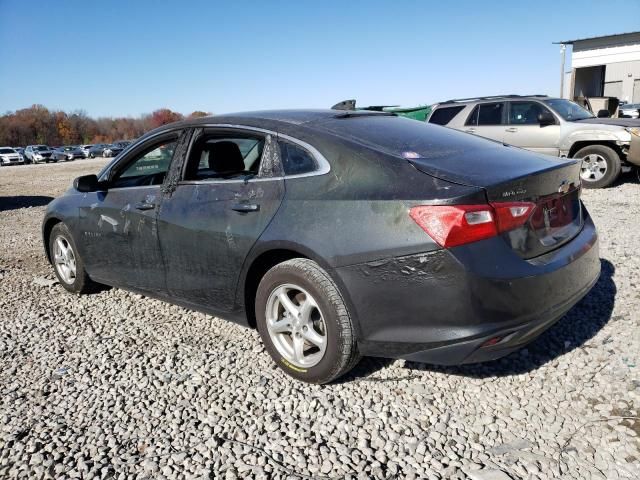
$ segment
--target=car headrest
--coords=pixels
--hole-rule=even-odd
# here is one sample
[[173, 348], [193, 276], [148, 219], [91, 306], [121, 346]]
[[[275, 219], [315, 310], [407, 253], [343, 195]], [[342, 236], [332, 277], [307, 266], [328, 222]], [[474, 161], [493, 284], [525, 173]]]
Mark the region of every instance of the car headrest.
[[240, 172], [244, 172], [244, 159], [238, 146], [235, 142], [229, 141], [221, 141], [213, 143], [208, 146], [209, 156], [208, 161], [210, 169], [219, 174], [224, 174]]

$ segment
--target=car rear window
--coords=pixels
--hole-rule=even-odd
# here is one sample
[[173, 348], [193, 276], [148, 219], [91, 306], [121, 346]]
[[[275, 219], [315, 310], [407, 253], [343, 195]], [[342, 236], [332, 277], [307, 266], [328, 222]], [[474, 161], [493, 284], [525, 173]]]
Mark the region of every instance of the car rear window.
[[410, 159], [421, 158], [443, 158], [450, 159], [452, 153], [464, 152], [470, 149], [481, 149], [492, 148], [493, 142], [450, 129], [439, 128], [427, 123], [401, 117], [378, 115], [370, 115], [361, 117], [335, 118], [319, 124], [336, 136], [352, 140], [394, 155]]
[[280, 145], [281, 155], [284, 171], [286, 175], [298, 175], [312, 172], [317, 169], [316, 163], [312, 156], [307, 151], [296, 145], [285, 142], [279, 142]]
[[447, 125], [459, 112], [465, 108], [463, 104], [458, 106], [446, 107], [437, 108], [429, 118], [428, 122], [440, 125]]

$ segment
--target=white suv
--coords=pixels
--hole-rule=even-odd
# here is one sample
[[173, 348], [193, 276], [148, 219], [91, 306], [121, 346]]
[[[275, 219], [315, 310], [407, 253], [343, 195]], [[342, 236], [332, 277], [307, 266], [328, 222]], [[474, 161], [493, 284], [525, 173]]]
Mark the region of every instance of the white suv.
[[581, 175], [584, 187], [597, 188], [605, 187], [614, 182], [621, 172], [640, 167], [640, 121], [631, 119], [619, 118], [598, 118], [584, 108], [569, 100], [538, 95], [529, 96], [508, 95], [502, 96], [452, 100], [435, 105], [426, 122], [442, 125], [543, 154], [583, 159]]
[[7, 165], [22, 164], [24, 163], [24, 158], [17, 151], [10, 147], [0, 147], [0, 165], [5, 166]]

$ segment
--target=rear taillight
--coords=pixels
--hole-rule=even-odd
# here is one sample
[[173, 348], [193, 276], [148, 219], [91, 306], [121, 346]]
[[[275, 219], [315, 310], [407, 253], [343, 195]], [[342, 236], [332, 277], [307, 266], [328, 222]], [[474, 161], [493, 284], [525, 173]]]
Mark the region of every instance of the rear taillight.
[[463, 205], [417, 206], [410, 209], [410, 217], [441, 246], [447, 248], [469, 243], [493, 237], [499, 234], [522, 226], [528, 220], [536, 205], [528, 202], [500, 202], [491, 204], [477, 205]]
[[528, 202], [506, 202], [504, 203], [493, 203], [491, 204], [496, 214], [496, 220], [499, 234], [500, 233], [512, 230], [521, 226], [529, 219], [535, 207], [535, 204]]

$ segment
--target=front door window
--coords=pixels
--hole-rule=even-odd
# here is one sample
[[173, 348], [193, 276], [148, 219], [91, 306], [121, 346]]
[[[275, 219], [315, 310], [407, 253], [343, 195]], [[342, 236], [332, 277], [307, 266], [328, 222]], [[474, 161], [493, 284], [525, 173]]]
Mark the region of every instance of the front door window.
[[170, 165], [178, 141], [165, 141], [148, 148], [117, 172], [110, 182], [110, 188], [120, 188], [156, 185], [162, 184]]

